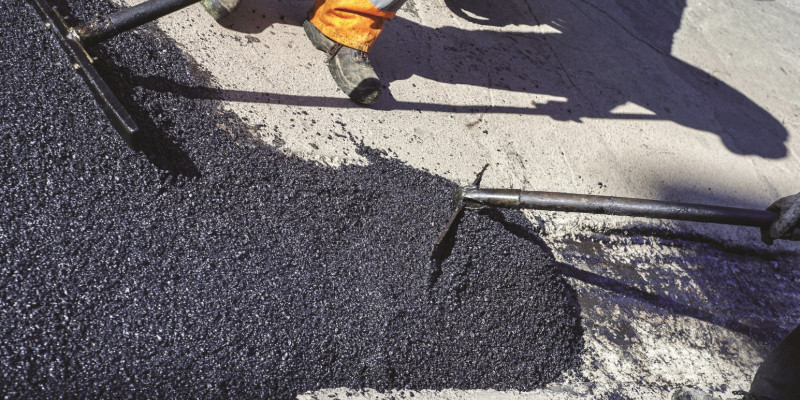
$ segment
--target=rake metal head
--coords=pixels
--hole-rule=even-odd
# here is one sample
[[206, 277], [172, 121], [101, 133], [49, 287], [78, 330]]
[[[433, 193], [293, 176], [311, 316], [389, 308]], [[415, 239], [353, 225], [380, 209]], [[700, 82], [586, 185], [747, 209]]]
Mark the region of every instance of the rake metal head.
[[94, 66], [94, 58], [89, 55], [80, 40], [76, 40], [74, 29], [68, 25], [56, 8], [51, 6], [44, 0], [28, 0], [34, 7], [41, 17], [46, 27], [51, 29], [59, 43], [71, 60], [73, 68], [82, 76], [94, 94], [96, 99], [111, 121], [126, 141], [130, 144], [130, 139], [139, 129], [133, 119], [112, 91]]
[[453, 244], [458, 223], [463, 213], [464, 209], [470, 206], [465, 200], [465, 195], [468, 190], [475, 189], [479, 189], [482, 178], [489, 165], [487, 163], [478, 174], [472, 185], [457, 188], [452, 195], [452, 206], [453, 212], [450, 219], [438, 238], [433, 245], [430, 256], [433, 259], [442, 260], [448, 256]]

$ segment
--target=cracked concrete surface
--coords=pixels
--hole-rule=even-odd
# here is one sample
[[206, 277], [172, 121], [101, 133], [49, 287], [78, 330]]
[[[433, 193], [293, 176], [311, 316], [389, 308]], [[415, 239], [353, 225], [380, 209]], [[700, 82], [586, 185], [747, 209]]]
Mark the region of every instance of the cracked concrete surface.
[[[483, 186], [637, 197], [759, 208], [800, 189], [800, 93], [800, 3], [792, 1], [677, 0], [670, 2], [618, 0], [508, 1], [501, 6], [475, 0], [409, 1], [388, 26], [371, 57], [388, 90], [373, 110], [356, 106], [341, 94], [322, 63], [324, 56], [309, 45], [300, 26], [311, 0], [243, 0], [240, 10], [218, 25], [195, 6], [160, 20], [157, 26], [171, 36], [217, 85], [192, 91], [238, 114], [264, 141], [292, 154], [328, 164], [363, 163], [345, 132], [412, 165], [466, 185], [483, 164], [490, 164]], [[608, 217], [529, 212], [539, 234], [554, 253], [578, 293], [586, 343], [583, 367], [558, 383], [534, 392], [461, 391], [377, 392], [336, 387], [302, 395], [303, 399], [338, 397], [372, 399], [405, 398], [439, 399], [666, 398], [678, 386], [689, 385], [728, 399], [733, 390], [745, 389], [766, 351], [800, 322], [800, 247], [796, 244], [761, 245], [755, 229]]]

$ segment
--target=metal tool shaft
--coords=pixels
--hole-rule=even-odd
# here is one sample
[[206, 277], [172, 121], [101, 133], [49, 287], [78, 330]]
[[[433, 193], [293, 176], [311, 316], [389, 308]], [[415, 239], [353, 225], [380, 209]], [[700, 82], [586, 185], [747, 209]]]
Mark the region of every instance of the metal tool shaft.
[[129, 30], [191, 5], [201, 0], [149, 0], [142, 3], [116, 12], [85, 23], [74, 28], [75, 32], [85, 44], [92, 44], [101, 42], [122, 32]]
[[555, 211], [618, 215], [679, 220], [732, 225], [761, 227], [769, 225], [778, 218], [777, 212], [727, 207], [618, 197], [518, 190], [510, 189], [481, 189], [464, 187], [463, 199], [466, 204]]
[[130, 143], [133, 137], [139, 130], [138, 126], [93, 65], [93, 60], [81, 44], [69, 37], [71, 30], [60, 13], [45, 0], [28, 0], [41, 16], [45, 25], [50, 28], [66, 53], [72, 60], [72, 67], [84, 78], [105, 112], [109, 117], [112, 124], [120, 133], [125, 141]]

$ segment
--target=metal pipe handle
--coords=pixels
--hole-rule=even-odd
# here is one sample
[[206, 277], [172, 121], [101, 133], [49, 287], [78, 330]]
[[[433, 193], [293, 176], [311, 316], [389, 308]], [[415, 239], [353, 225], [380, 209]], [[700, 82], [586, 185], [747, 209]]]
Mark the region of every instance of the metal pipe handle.
[[200, 1], [201, 0], [149, 0], [137, 5], [123, 9], [111, 14], [83, 24], [74, 28], [75, 34], [86, 44], [92, 44], [104, 41], [120, 33], [134, 28], [179, 10]]
[[769, 225], [778, 218], [778, 213], [770, 211], [706, 205], [618, 197], [518, 190], [512, 189], [488, 189], [464, 188], [464, 202], [489, 206], [569, 212], [574, 212], [668, 219], [732, 225], [761, 227]]

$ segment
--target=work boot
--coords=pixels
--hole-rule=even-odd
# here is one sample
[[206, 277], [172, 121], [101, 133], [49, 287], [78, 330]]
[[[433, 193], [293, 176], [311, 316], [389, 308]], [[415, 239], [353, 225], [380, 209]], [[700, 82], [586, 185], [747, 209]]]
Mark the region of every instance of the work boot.
[[214, 19], [218, 21], [224, 18], [233, 12], [238, 6], [241, 0], [202, 0], [202, 4], [205, 9]]
[[307, 36], [316, 48], [327, 53], [328, 57], [326, 63], [333, 78], [341, 90], [357, 103], [363, 105], [372, 105], [380, 96], [381, 84], [369, 61], [368, 53], [339, 44], [327, 37], [308, 20], [304, 20], [303, 26]]

